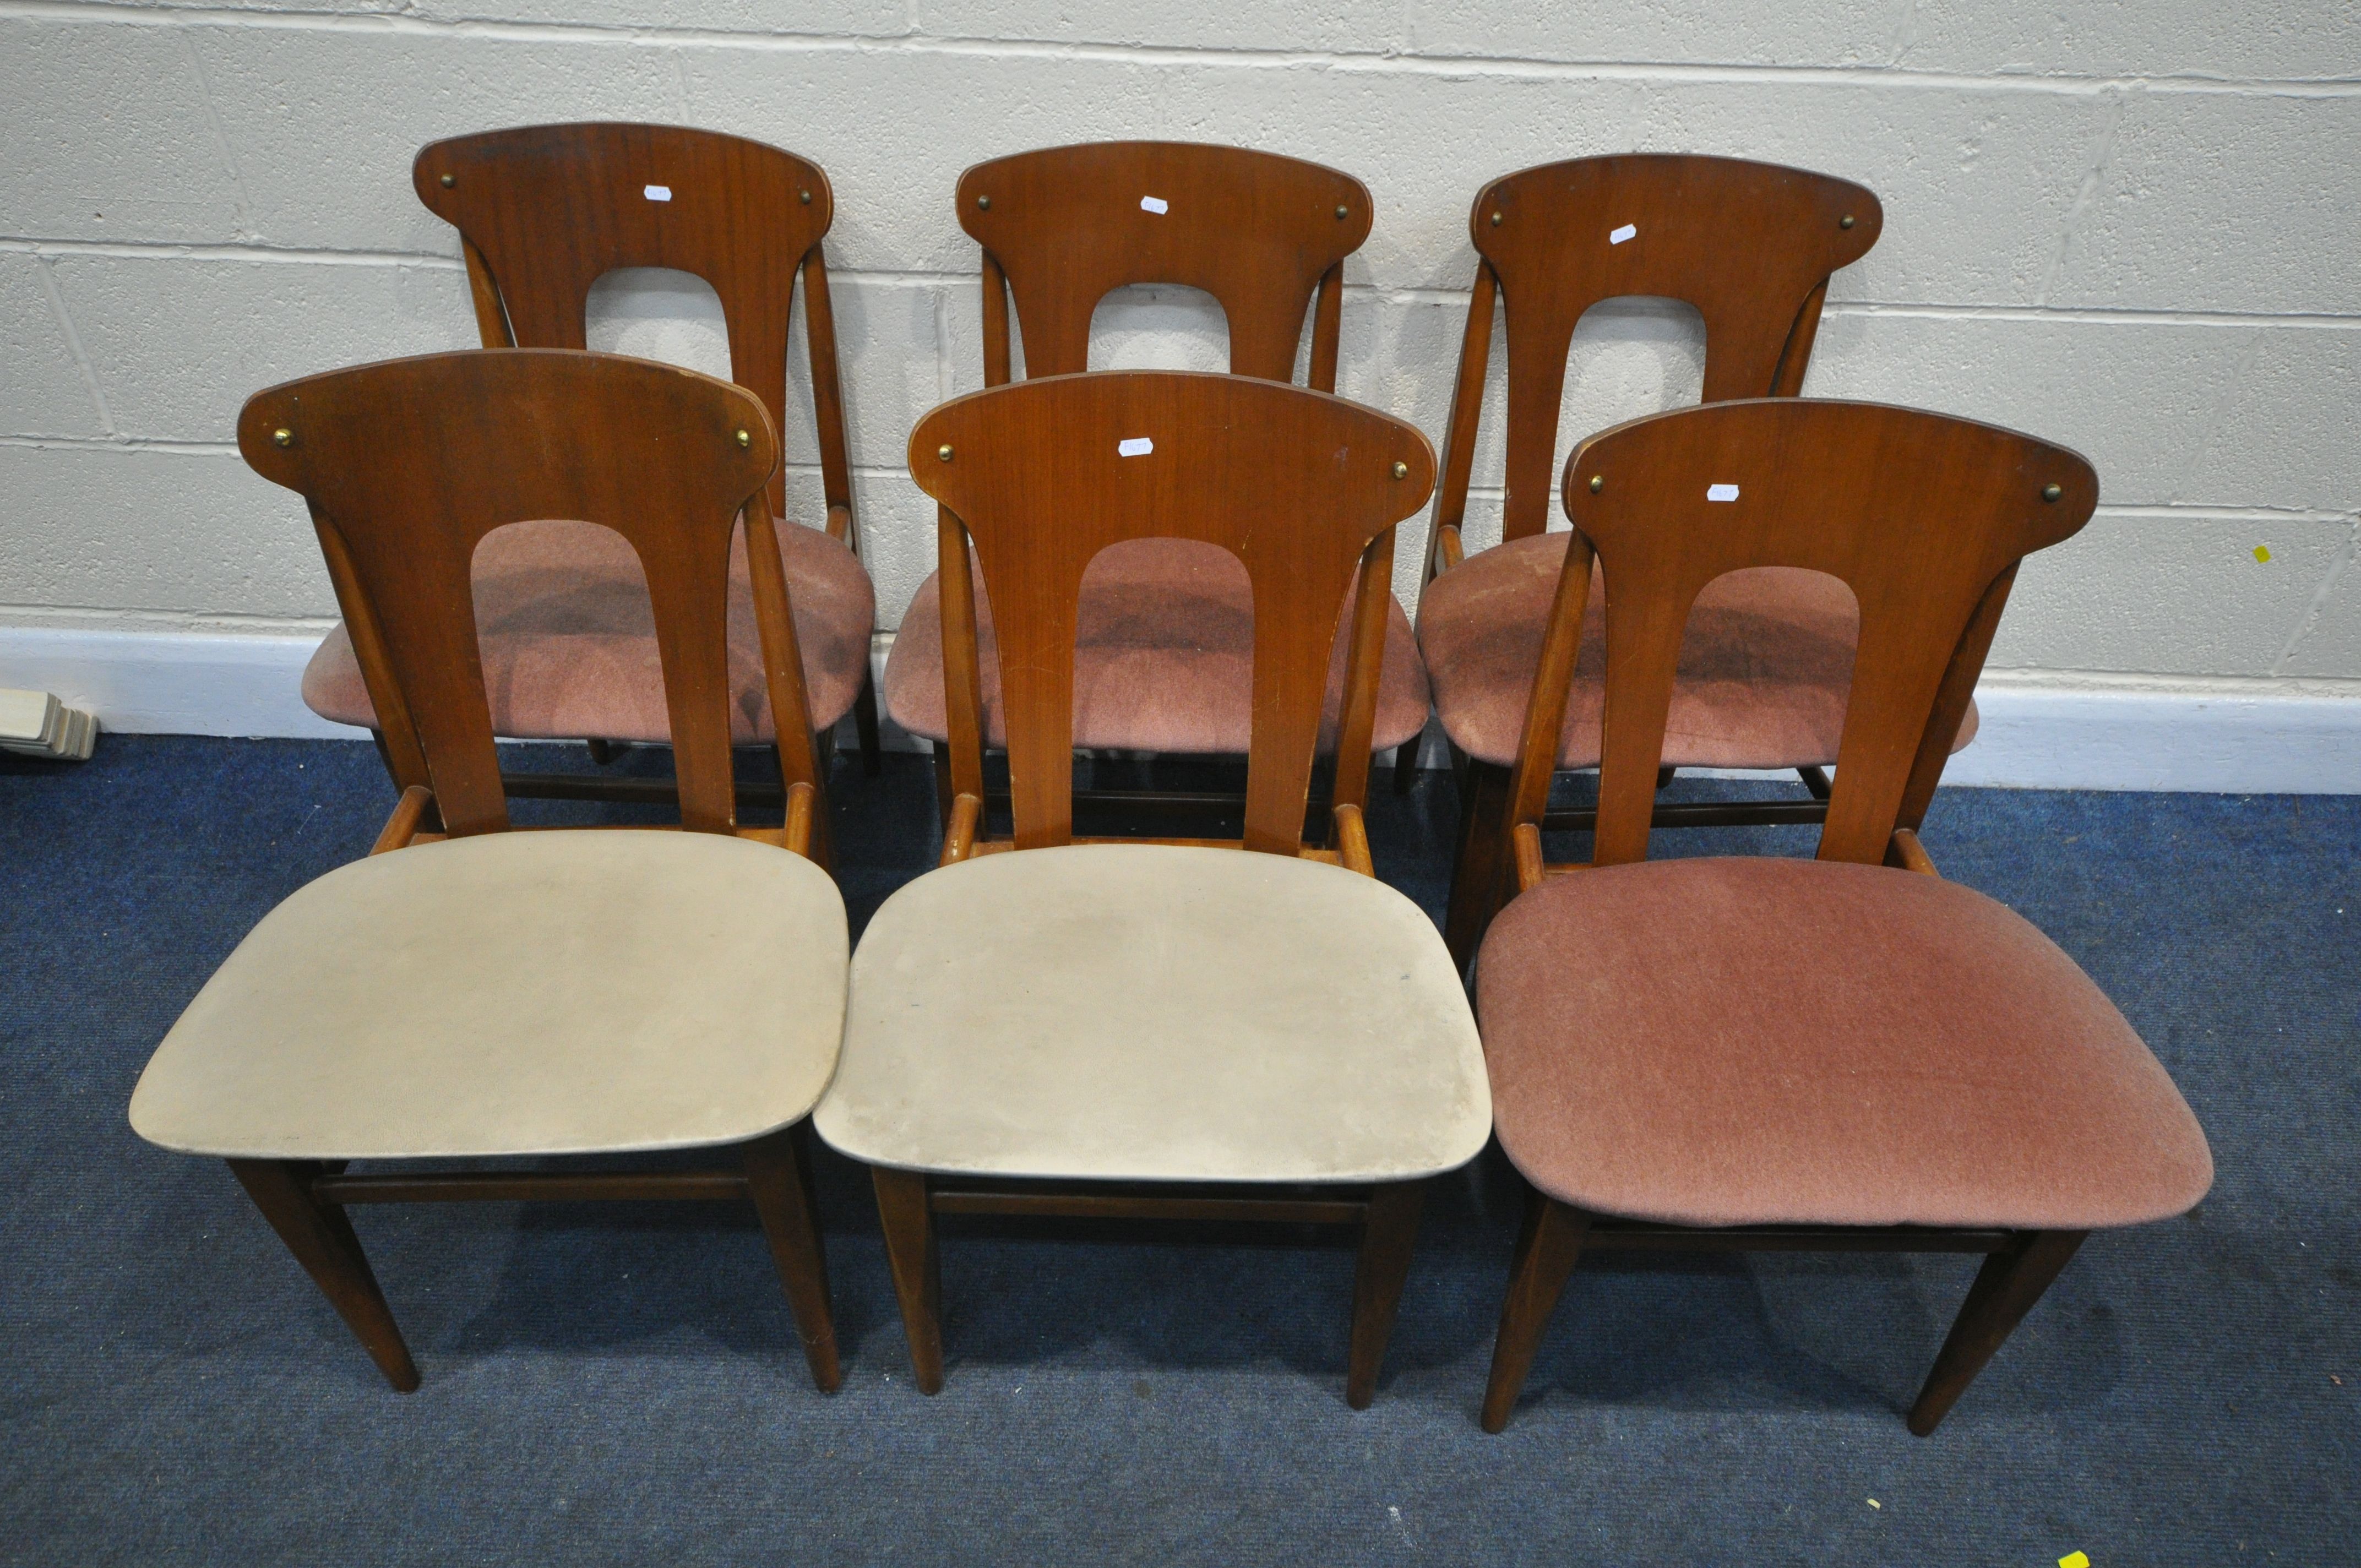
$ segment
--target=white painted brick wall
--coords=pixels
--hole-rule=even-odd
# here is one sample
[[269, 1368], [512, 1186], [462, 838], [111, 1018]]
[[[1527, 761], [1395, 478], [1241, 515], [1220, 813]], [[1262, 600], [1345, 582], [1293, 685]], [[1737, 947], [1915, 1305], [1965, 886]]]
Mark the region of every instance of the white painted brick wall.
[[[981, 383], [974, 253], [948, 202], [961, 167], [1019, 148], [1125, 135], [1237, 142], [1330, 162], [1361, 176], [1377, 197], [1374, 234], [1348, 268], [1341, 389], [1443, 434], [1469, 276], [1466, 204], [1485, 178], [1550, 159], [1631, 148], [1719, 152], [1790, 161], [1862, 181], [1886, 203], [1881, 246], [1836, 280], [1808, 391], [1905, 401], [2014, 424], [2081, 447], [2102, 469], [2103, 514], [2077, 542], [2029, 565], [1993, 660], [1997, 670], [2276, 684], [2361, 682], [2361, 9], [2305, 0], [2027, 6], [2015, 0], [1640, 0], [1581, 8], [1537, 0], [1178, 0], [1158, 6], [1022, 0], [247, 0], [146, 5], [0, 1], [0, 625], [302, 625], [334, 614], [301, 504], [247, 473], [227, 444], [241, 399], [269, 381], [352, 361], [473, 342], [456, 238], [410, 192], [410, 157], [432, 137], [532, 120], [622, 117], [708, 125], [791, 147], [829, 169], [840, 203], [829, 245], [858, 503], [887, 628], [932, 564], [932, 511], [901, 469], [907, 429], [929, 405]], [[1703, 338], [1689, 312], [1623, 301], [1584, 323], [1567, 383], [1565, 437], [1697, 395]], [[593, 302], [592, 343], [723, 370], [728, 357], [708, 291], [670, 275], [632, 275]], [[1144, 289], [1102, 309], [1097, 364], [1216, 366], [1223, 353], [1219, 312], [1185, 290]], [[1471, 543], [1498, 536], [1501, 385], [1498, 349], [1469, 515]], [[787, 435], [790, 501], [807, 518], [819, 510], [807, 394], [795, 385]], [[1412, 597], [1424, 519], [1403, 531], [1399, 587]]]

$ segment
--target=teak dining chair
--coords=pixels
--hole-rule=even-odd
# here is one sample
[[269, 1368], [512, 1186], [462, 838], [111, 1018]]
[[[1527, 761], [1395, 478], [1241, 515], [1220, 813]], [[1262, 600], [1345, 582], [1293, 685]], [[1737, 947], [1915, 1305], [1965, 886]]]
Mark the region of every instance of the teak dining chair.
[[[1761, 400], [1709, 405], [1629, 422], [1584, 442], [1565, 469], [1566, 556], [1531, 697], [1510, 800], [1519, 894], [1494, 924], [1478, 958], [1477, 992], [1500, 1146], [1532, 1186], [1481, 1415], [1487, 1431], [1505, 1424], [1547, 1318], [1579, 1253], [1600, 1246], [1953, 1251], [1987, 1256], [1907, 1421], [1929, 1433], [2092, 1230], [2169, 1218], [2195, 1205], [2213, 1179], [2205, 1136], [2162, 1066], [2088, 975], [2034, 927], [1989, 897], [1940, 879], [1916, 835], [2022, 556], [2070, 537], [2092, 514], [2098, 479], [2080, 455], [2025, 435], [1958, 419], [1872, 404]], [[1706, 858], [1644, 863], [1684, 625], [1717, 579], [1768, 565], [1825, 573], [1847, 585], [1861, 607], [1858, 650], [1817, 859]], [[1606, 696], [1598, 815], [1591, 865], [1548, 867], [1541, 856], [1549, 783], [1590, 601], [1594, 559], [1605, 576]]]
[[[1471, 208], [1469, 231], [1478, 256], [1428, 552], [1418, 631], [1442, 724], [1460, 761], [1462, 823], [1445, 938], [1464, 966], [1506, 891], [1506, 789], [1564, 549], [1544, 533], [1571, 340], [1582, 317], [1598, 302], [1620, 296], [1667, 296], [1696, 307], [1705, 326], [1704, 402], [1799, 392], [1830, 275], [1868, 252], [1883, 228], [1880, 202], [1861, 186], [1823, 175], [1730, 158], [1637, 154], [1577, 159], [1525, 170], [1486, 185]], [[1717, 583], [1700, 602], [1675, 693], [1664, 764], [1798, 770], [1815, 799], [1795, 802], [1668, 806], [1658, 824], [1819, 820], [1850, 670], [1855, 615], [1844, 593], [1814, 575], [1766, 568]], [[1507, 311], [1506, 487], [1501, 544], [1463, 559], [1462, 537], [1497, 302]], [[1558, 755], [1563, 769], [1597, 765], [1599, 650], [1596, 636], [1585, 652]], [[1559, 811], [1553, 828], [1588, 827], [1591, 812]]]
[[[264, 917], [196, 996], [154, 1054], [129, 1102], [133, 1128], [161, 1147], [222, 1157], [398, 1391], [420, 1378], [344, 1212], [354, 1203], [421, 1201], [752, 1198], [790, 1301], [815, 1382], [825, 1391], [840, 1381], [803, 1124], [834, 1068], [843, 1013], [848, 926], [834, 882], [807, 854], [818, 831], [814, 754], [789, 742], [785, 828], [740, 828], [733, 795], [726, 607], [731, 544], [741, 510], [757, 564], [778, 560], [763, 489], [779, 459], [768, 413], [746, 389], [668, 366], [588, 353], [510, 349], [440, 355], [336, 371], [258, 392], [242, 411], [238, 444], [258, 473], [305, 496], [357, 638], [389, 680], [402, 797], [369, 857], [307, 883]], [[611, 528], [645, 565], [678, 771], [682, 829], [510, 829], [467, 579], [479, 543], [502, 527], [553, 517]], [[585, 1155], [711, 1147], [729, 1157], [708, 1170], [346, 1169], [350, 1161]], [[757, 568], [752, 590], [771, 701], [782, 714], [802, 710], [796, 630], [782, 572]]]
[[[959, 222], [982, 246], [984, 384], [997, 387], [1012, 378], [1011, 297], [1028, 377], [1086, 371], [1093, 311], [1110, 292], [1133, 283], [1179, 283], [1211, 293], [1226, 314], [1231, 372], [1285, 383], [1294, 378], [1309, 311], [1308, 385], [1333, 392], [1338, 366], [1344, 261], [1368, 236], [1372, 203], [1362, 182], [1332, 169], [1261, 151], [1198, 144], [1126, 142], [1056, 148], [1002, 158], [968, 169], [956, 189]], [[1253, 610], [1246, 576], [1235, 560], [1198, 540], [1137, 539], [1105, 555], [1085, 584], [1078, 628], [1073, 741], [1082, 749], [1199, 756], [1240, 756], [1247, 750]], [[951, 796], [940, 570], [924, 582], [899, 628], [884, 670], [885, 710], [907, 731], [935, 741], [940, 804], [947, 822]], [[1389, 594], [1374, 738], [1378, 749], [1396, 748], [1424, 727], [1429, 696], [1409, 620]], [[974, 597], [987, 744], [1005, 747], [1001, 659], [989, 571]], [[1336, 746], [1345, 655], [1340, 613], [1330, 665], [1321, 748]], [[1091, 789], [1082, 797], [1153, 808], [1155, 802], [1203, 805], [1205, 796]], [[1330, 797], [1343, 804], [1364, 800], [1367, 761], [1342, 766]]]
[[[783, 570], [793, 587], [810, 724], [829, 751], [837, 721], [853, 711], [868, 773], [879, 769], [876, 702], [868, 674], [875, 596], [858, 551], [823, 236], [832, 224], [832, 191], [819, 167], [778, 148], [721, 133], [675, 126], [588, 123], [504, 129], [431, 143], [416, 156], [412, 180], [422, 203], [457, 229], [484, 346], [584, 348], [592, 285], [617, 269], [664, 268], [693, 273], [713, 288], [724, 314], [732, 378], [759, 396], [775, 429], [785, 431], [791, 303], [800, 272], [826, 528], [787, 524], [783, 467], [767, 483]], [[657, 645], [639, 565], [613, 534], [570, 520], [536, 520], [492, 537], [471, 574], [495, 734], [509, 738], [588, 739], [596, 761], [609, 761], [609, 742], [670, 740]], [[324, 640], [304, 674], [303, 698], [323, 718], [371, 729], [392, 751], [402, 746], [377, 696], [386, 678], [342, 626]], [[774, 740], [753, 615], [752, 568], [741, 541], [731, 561], [730, 720], [734, 743], [747, 747]], [[670, 800], [674, 791], [660, 781], [588, 774], [513, 773], [504, 781], [511, 795]], [[769, 785], [747, 785], [749, 804], [775, 803]]]
[[[940, 504], [954, 678], [950, 724], [956, 796], [940, 867], [895, 894], [871, 920], [853, 961], [843, 1061], [814, 1122], [832, 1147], [871, 1165], [918, 1387], [935, 1393], [944, 1377], [934, 1214], [983, 1213], [1361, 1224], [1346, 1398], [1356, 1409], [1369, 1402], [1408, 1266], [1425, 1179], [1472, 1158], [1489, 1129], [1479, 1047], [1464, 991], [1430, 920], [1374, 877], [1359, 806], [1336, 806], [1333, 850], [1302, 838], [1336, 605], [1355, 597], [1356, 634], [1377, 624], [1395, 523], [1419, 508], [1432, 482], [1432, 450], [1409, 424], [1330, 396], [1244, 376], [1105, 372], [1032, 379], [954, 400], [922, 420], [910, 444], [912, 472]], [[1256, 614], [1244, 839], [1082, 840], [1073, 836], [1072, 746], [1082, 577], [1094, 556], [1142, 538], [1190, 539], [1232, 554], [1250, 582]], [[966, 576], [970, 539], [998, 598], [1015, 839], [983, 837], [983, 707]], [[1346, 755], [1367, 755], [1375, 685], [1365, 635], [1355, 636], [1341, 724]]]

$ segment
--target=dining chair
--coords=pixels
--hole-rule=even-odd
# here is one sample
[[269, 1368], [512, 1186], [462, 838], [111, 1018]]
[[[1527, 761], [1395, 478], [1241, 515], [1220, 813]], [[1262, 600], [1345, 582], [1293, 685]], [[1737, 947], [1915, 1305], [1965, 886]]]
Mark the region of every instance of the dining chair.
[[[2037, 927], [1991, 897], [1941, 878], [1916, 836], [2022, 557], [2077, 533], [2094, 510], [2098, 478], [2081, 455], [2031, 437], [1960, 419], [1874, 404], [1775, 399], [1727, 401], [1642, 419], [1587, 439], [1565, 467], [1564, 565], [1533, 682], [1510, 799], [1519, 894], [1493, 924], [1477, 959], [1477, 992], [1499, 1145], [1531, 1187], [1481, 1415], [1488, 1431], [1504, 1426], [1566, 1276], [1582, 1252], [1607, 1247], [1968, 1252], [1985, 1259], [1907, 1420], [1928, 1434], [2092, 1232], [2180, 1215], [2208, 1190], [2213, 1167], [2203, 1133], [2163, 1067], [2092, 981]], [[1827, 574], [1859, 603], [1859, 643], [1817, 858], [1721, 857], [1646, 861], [1685, 627], [1727, 574], [1772, 566]], [[1605, 581], [1605, 712], [1598, 824], [1588, 865], [1543, 863], [1549, 781], [1592, 601], [1593, 565]]]
[[[1337, 603], [1354, 605], [1341, 729], [1344, 756], [1367, 755], [1394, 524], [1421, 507], [1432, 482], [1432, 451], [1412, 426], [1370, 409], [1269, 379], [1168, 371], [1039, 377], [956, 399], [926, 416], [911, 438], [911, 472], [939, 503], [953, 694], [949, 717], [955, 797], [939, 867], [896, 892], [870, 921], [853, 961], [843, 1059], [814, 1123], [829, 1146], [871, 1167], [917, 1387], [936, 1393], [944, 1380], [935, 1215], [987, 1213], [1359, 1225], [1346, 1399], [1367, 1405], [1404, 1282], [1426, 1179], [1473, 1158], [1489, 1133], [1480, 1049], [1464, 990], [1429, 917], [1374, 876], [1360, 807], [1335, 806], [1333, 841], [1305, 842], [1304, 827]], [[1076, 647], [1089, 563], [1137, 539], [1196, 541], [1236, 558], [1253, 593], [1252, 694], [1244, 835], [1240, 840], [1082, 839], [1074, 834], [1071, 753], [1081, 680]], [[997, 595], [1014, 838], [983, 832], [984, 703], [968, 577], [970, 544]]]
[[[791, 304], [800, 273], [825, 527], [777, 526], [782, 567], [792, 587], [810, 718], [829, 753], [836, 724], [852, 711], [868, 773], [879, 772], [877, 710], [869, 674], [875, 595], [860, 560], [823, 239], [833, 221], [832, 190], [818, 165], [771, 146], [720, 133], [678, 126], [588, 123], [516, 127], [432, 142], [419, 152], [412, 172], [420, 201], [457, 229], [483, 345], [584, 349], [592, 286], [616, 269], [663, 268], [692, 273], [714, 289], [726, 325], [731, 378], [759, 396], [775, 429], [785, 432]], [[569, 520], [536, 520], [492, 537], [471, 574], [495, 734], [509, 738], [588, 740], [595, 762], [610, 761], [610, 743], [670, 741], [659, 653], [640, 565], [614, 534]], [[303, 700], [323, 718], [371, 729], [390, 751], [400, 746], [377, 695], [386, 680], [342, 625], [324, 641], [304, 674]], [[733, 743], [751, 747], [774, 740], [753, 615], [752, 568], [741, 540], [731, 558], [730, 701]], [[504, 778], [511, 795], [670, 800], [673, 788], [660, 781], [593, 773], [512, 772]], [[768, 480], [770, 515], [786, 523], [785, 468]], [[749, 804], [777, 804], [772, 785], [747, 784]]]
[[[1440, 719], [1459, 766], [1461, 822], [1445, 937], [1464, 967], [1507, 890], [1505, 795], [1564, 550], [1545, 531], [1570, 347], [1578, 322], [1598, 302], [1620, 296], [1664, 296], [1693, 305], [1704, 324], [1703, 402], [1799, 392], [1831, 273], [1862, 258], [1882, 232], [1882, 206], [1867, 189], [1829, 176], [1722, 157], [1635, 154], [1576, 159], [1526, 170], [1486, 185], [1471, 208], [1469, 231], [1478, 255], [1429, 544], [1418, 631]], [[1664, 765], [1798, 771], [1812, 798], [1797, 801], [1666, 806], [1658, 826], [1820, 821], [1850, 674], [1856, 620], [1849, 598], [1816, 575], [1765, 567], [1716, 583], [1699, 604], [1676, 683]], [[1506, 311], [1505, 495], [1500, 544], [1467, 556], [1461, 543], [1497, 307]], [[1565, 771], [1598, 765], [1600, 647], [1595, 635], [1581, 662], [1558, 757]], [[1587, 828], [1594, 814], [1576, 807], [1552, 814], [1552, 828]]]
[[[806, 1119], [834, 1068], [842, 1020], [848, 940], [843, 900], [814, 855], [825, 849], [813, 750], [783, 727], [787, 818], [780, 829], [738, 827], [732, 776], [732, 680], [725, 617], [733, 533], [743, 511], [769, 702], [783, 715], [804, 711], [795, 620], [763, 489], [779, 459], [768, 412], [745, 389], [669, 366], [577, 351], [502, 349], [436, 355], [329, 372], [257, 393], [239, 416], [238, 444], [251, 467], [305, 498], [357, 642], [381, 672], [401, 800], [369, 855], [302, 886], [266, 916], [206, 983], [155, 1051], [130, 1100], [130, 1124], [150, 1144], [223, 1159], [397, 1391], [415, 1389], [420, 1376], [346, 1215], [349, 1206], [390, 1201], [752, 1200], [789, 1299], [815, 1384], [832, 1390], [840, 1379], [806, 1149]], [[485, 660], [467, 592], [471, 560], [495, 531], [555, 517], [609, 529], [644, 565], [679, 780], [680, 828], [512, 829], [496, 757]], [[416, 1162], [683, 1150], [716, 1150], [710, 1169], [420, 1168]]]
[[[955, 193], [960, 224], [982, 246], [983, 346], [986, 387], [1008, 383], [1019, 343], [1027, 377], [1086, 371], [1093, 313], [1109, 292], [1133, 284], [1178, 283], [1210, 293], [1225, 313], [1231, 372], [1287, 383], [1301, 360], [1309, 387], [1334, 391], [1339, 354], [1344, 258], [1360, 247], [1371, 228], [1371, 197], [1359, 181], [1332, 169], [1261, 151], [1196, 144], [1122, 141], [1036, 150], [987, 161], [964, 171]], [[1194, 756], [1241, 756], [1248, 750], [1253, 610], [1246, 576], [1233, 557], [1195, 539], [1142, 537], [1107, 554], [1085, 581], [1077, 633], [1074, 742], [1085, 750]], [[885, 710], [904, 729], [935, 743], [939, 806], [947, 822], [952, 795], [940, 572], [922, 583], [895, 635], [884, 669]], [[1373, 745], [1392, 750], [1422, 730], [1430, 706], [1411, 621], [1389, 595]], [[987, 744], [997, 751], [1006, 745], [997, 624], [987, 570], [974, 598]], [[1337, 748], [1346, 639], [1337, 618], [1321, 740], [1323, 754]], [[1081, 798], [1146, 809], [1204, 805], [1204, 798], [1165, 792], [1084, 789]], [[1367, 762], [1343, 762], [1329, 799], [1359, 804], [1366, 791]]]

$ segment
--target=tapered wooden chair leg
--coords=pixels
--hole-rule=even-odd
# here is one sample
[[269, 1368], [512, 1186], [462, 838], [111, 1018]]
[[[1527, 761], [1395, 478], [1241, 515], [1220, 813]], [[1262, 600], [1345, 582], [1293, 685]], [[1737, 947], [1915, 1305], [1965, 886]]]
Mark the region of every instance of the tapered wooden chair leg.
[[1461, 825], [1444, 930], [1445, 943], [1460, 972], [1464, 975], [1499, 905], [1509, 866], [1506, 826], [1511, 774], [1508, 768], [1469, 759], [1461, 773]]
[[745, 1145], [742, 1156], [748, 1188], [795, 1318], [814, 1384], [822, 1393], [840, 1388], [842, 1377], [831, 1312], [823, 1239], [810, 1178], [804, 1123]]
[[882, 749], [878, 702], [875, 691], [873, 673], [865, 673], [863, 683], [853, 710], [864, 775], [874, 778], [882, 773]]
[[232, 1159], [225, 1162], [262, 1213], [357, 1338], [395, 1391], [408, 1393], [420, 1387], [420, 1376], [342, 1208], [315, 1198], [310, 1181], [322, 1168], [313, 1162]]
[[1355, 1409], [1367, 1409], [1372, 1400], [1380, 1366], [1395, 1323], [1414, 1247], [1426, 1185], [1423, 1181], [1379, 1184], [1370, 1195], [1356, 1266], [1346, 1388], [1347, 1406]]
[[1910, 1431], [1919, 1436], [1930, 1435], [1971, 1383], [2066, 1266], [2088, 1234], [2084, 1232], [2019, 1232], [2009, 1246], [1987, 1256], [1926, 1382], [1906, 1418]]
[[927, 1178], [922, 1174], [879, 1168], [873, 1172], [882, 1224], [910, 1354], [915, 1382], [922, 1394], [938, 1394], [943, 1385], [943, 1360], [940, 1333], [940, 1282], [939, 1251], [928, 1200]]
[[1481, 1416], [1482, 1430], [1496, 1434], [1504, 1429], [1534, 1357], [1541, 1336], [1577, 1259], [1590, 1222], [1587, 1214], [1531, 1190], [1501, 1315]]

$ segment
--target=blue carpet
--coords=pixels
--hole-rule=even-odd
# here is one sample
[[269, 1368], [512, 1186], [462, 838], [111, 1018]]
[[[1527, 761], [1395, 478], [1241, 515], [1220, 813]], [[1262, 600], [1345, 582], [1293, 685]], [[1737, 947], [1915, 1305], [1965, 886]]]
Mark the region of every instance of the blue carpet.
[[[148, 1052], [213, 968], [277, 898], [366, 849], [392, 796], [367, 745], [108, 737], [87, 766], [0, 763], [0, 1561], [28, 1563], [2050, 1563], [2078, 1549], [2098, 1568], [2127, 1564], [2361, 1562], [2361, 1206], [2360, 800], [1945, 791], [1925, 837], [1946, 873], [2012, 903], [2085, 964], [2169, 1066], [2213, 1139], [2220, 1181], [2189, 1219], [2094, 1239], [1934, 1438], [1913, 1440], [1900, 1421], [1973, 1267], [1958, 1257], [1619, 1255], [1576, 1273], [1508, 1433], [1487, 1438], [1474, 1418], [1514, 1230], [1516, 1191], [1491, 1157], [1441, 1184], [1375, 1408], [1356, 1415], [1341, 1399], [1352, 1254], [1310, 1235], [971, 1223], [946, 1226], [949, 1388], [934, 1400], [914, 1393], [864, 1180], [832, 1156], [819, 1168], [847, 1387], [813, 1392], [751, 1212], [728, 1205], [400, 1207], [362, 1211], [357, 1225], [425, 1376], [421, 1393], [393, 1396], [219, 1165], [154, 1151], [128, 1132], [124, 1102]], [[856, 922], [928, 861], [934, 817], [925, 764], [897, 756], [882, 781], [838, 767], [837, 831]], [[1379, 779], [1371, 827], [1381, 869], [1439, 914], [1456, 806], [1442, 774], [1398, 800]], [[1659, 838], [1667, 852], [1808, 844], [1808, 832], [1762, 829]], [[599, 807], [533, 806], [531, 820], [595, 819]], [[537, 747], [533, 765], [588, 765]]]

